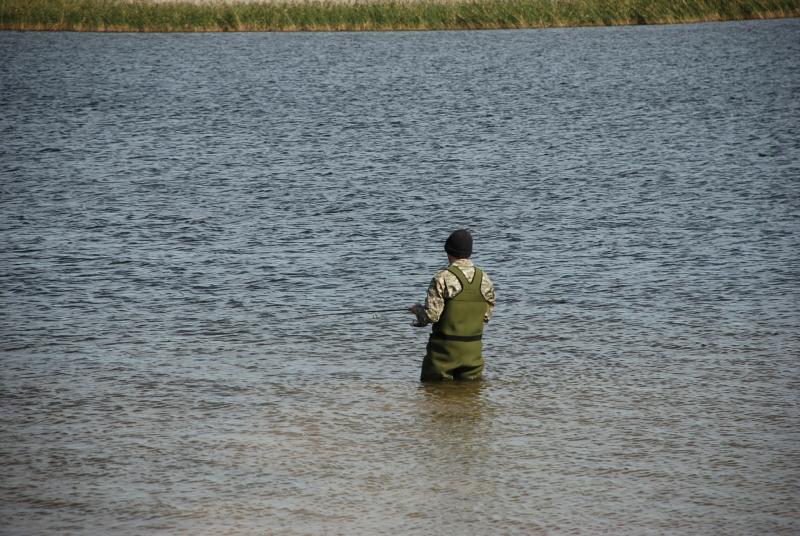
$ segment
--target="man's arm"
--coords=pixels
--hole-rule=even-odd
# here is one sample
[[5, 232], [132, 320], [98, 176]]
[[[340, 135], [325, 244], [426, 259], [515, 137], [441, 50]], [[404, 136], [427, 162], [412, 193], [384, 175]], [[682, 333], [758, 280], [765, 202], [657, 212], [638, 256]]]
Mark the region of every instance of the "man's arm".
[[426, 297], [424, 305], [416, 304], [408, 310], [417, 316], [417, 321], [413, 324], [418, 327], [423, 327], [428, 324], [437, 322], [439, 319], [444, 309], [444, 303], [445, 283], [441, 273], [438, 273], [431, 281], [427, 290]]
[[431, 281], [426, 294], [425, 307], [425, 313], [429, 323], [437, 323], [441, 315], [444, 310], [445, 300], [445, 282], [442, 273], [435, 275]]
[[489, 322], [493, 313], [496, 299], [493, 284], [487, 275], [484, 272], [481, 284], [481, 291], [487, 302], [487, 308], [484, 317], [484, 323]]

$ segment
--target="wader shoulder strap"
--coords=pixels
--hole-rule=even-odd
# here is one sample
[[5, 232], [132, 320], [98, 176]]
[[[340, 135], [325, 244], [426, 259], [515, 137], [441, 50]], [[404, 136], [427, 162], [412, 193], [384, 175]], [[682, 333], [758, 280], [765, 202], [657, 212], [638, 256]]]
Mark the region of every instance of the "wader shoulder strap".
[[462, 286], [462, 289], [466, 289], [466, 288], [476, 284], [480, 285], [482, 278], [482, 271], [476, 266], [474, 266], [474, 275], [471, 283], [467, 281], [466, 277], [460, 269], [454, 266], [451, 266], [447, 268], [448, 271], [457, 277]]

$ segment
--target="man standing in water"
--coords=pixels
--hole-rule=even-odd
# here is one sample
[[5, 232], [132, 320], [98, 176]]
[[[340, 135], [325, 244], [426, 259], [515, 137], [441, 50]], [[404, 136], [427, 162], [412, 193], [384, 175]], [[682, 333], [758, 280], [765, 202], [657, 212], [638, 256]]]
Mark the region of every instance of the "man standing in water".
[[429, 323], [433, 324], [421, 370], [421, 381], [431, 381], [457, 379], [475, 380], [480, 379], [484, 365], [481, 342], [484, 323], [489, 322], [495, 303], [495, 296], [492, 283], [487, 275], [469, 260], [472, 253], [473, 240], [469, 231], [461, 229], [453, 232], [446, 241], [444, 248], [447, 253], [449, 266], [435, 274], [428, 288], [425, 305], [416, 304], [408, 310], [417, 317], [414, 326], [423, 327]]

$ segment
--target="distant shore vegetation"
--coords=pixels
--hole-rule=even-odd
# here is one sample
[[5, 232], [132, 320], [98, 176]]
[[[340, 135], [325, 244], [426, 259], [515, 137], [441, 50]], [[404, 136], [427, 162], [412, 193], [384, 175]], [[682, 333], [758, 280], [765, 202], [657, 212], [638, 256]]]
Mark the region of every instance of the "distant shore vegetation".
[[800, 17], [800, 0], [444, 0], [119, 0], [0, 0], [0, 30], [128, 32], [259, 31], [372, 31], [405, 30], [507, 29], [652, 24]]

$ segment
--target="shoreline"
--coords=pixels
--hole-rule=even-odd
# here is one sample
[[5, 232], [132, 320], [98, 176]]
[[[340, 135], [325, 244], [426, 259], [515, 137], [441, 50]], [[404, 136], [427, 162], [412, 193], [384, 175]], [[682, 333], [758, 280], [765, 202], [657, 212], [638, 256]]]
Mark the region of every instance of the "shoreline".
[[280, 0], [274, 2], [251, 0], [213, 2], [132, 0], [4, 0], [0, 5], [0, 31], [144, 32], [291, 32], [487, 30], [677, 24], [800, 17], [800, 0], [688, 0], [677, 5], [665, 0], [421, 0], [407, 1], [377, 0], [358, 1], [314, 0], [302, 1]]

